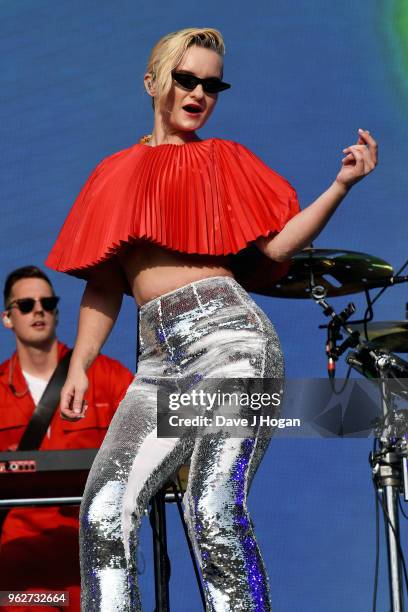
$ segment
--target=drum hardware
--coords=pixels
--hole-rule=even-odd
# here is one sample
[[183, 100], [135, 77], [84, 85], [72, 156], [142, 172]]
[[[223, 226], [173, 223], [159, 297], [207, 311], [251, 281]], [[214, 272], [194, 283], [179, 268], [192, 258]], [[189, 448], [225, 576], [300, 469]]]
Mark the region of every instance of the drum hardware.
[[[399, 493], [404, 492], [404, 499], [408, 502], [408, 411], [396, 409], [395, 398], [408, 399], [408, 363], [392, 352], [408, 352], [408, 321], [372, 322], [374, 316], [373, 305], [387, 288], [408, 281], [408, 276], [400, 276], [408, 261], [394, 274], [392, 266], [382, 259], [364, 253], [333, 249], [319, 249], [309, 248], [292, 258], [286, 276], [275, 283], [272, 276], [270, 283], [263, 282], [264, 289], [257, 292], [284, 298], [313, 299], [322, 309], [325, 316], [330, 318], [329, 323], [318, 327], [327, 329], [326, 353], [328, 358], [328, 374], [334, 390], [335, 365], [340, 356], [348, 349], [356, 349], [347, 353], [346, 360], [349, 367], [345, 385], [352, 368], [366, 378], [378, 382], [381, 393], [380, 417], [375, 430], [375, 446], [370, 458], [373, 482], [383, 509], [386, 525], [391, 612], [403, 612], [402, 562], [403, 558], [399, 535]], [[335, 297], [364, 291], [367, 305], [363, 319], [350, 321], [350, 317], [356, 312], [355, 304], [349, 303], [338, 315], [325, 298]], [[369, 290], [382, 287], [372, 300]], [[408, 577], [404, 566], [404, 574], [408, 589]]]
[[313, 289], [324, 293], [323, 297], [334, 297], [356, 293], [378, 287], [387, 286], [406, 281], [408, 277], [399, 277], [395, 276], [391, 265], [384, 260], [365, 253], [335, 249], [320, 249], [310, 248], [302, 251], [293, 257], [288, 264], [288, 273], [276, 282], [272, 279], [270, 284], [264, 279], [263, 289], [257, 292], [277, 297], [300, 299], [310, 299]]
[[182, 498], [187, 488], [189, 465], [184, 464], [179, 469], [150, 500], [150, 509], [148, 513], [152, 529], [153, 539], [154, 571], [156, 612], [167, 612], [170, 608], [170, 602], [169, 583], [171, 571], [170, 562], [167, 551], [166, 513], [165, 508], [166, 502], [176, 502], [179, 515], [187, 543], [203, 607], [205, 609], [205, 597], [198, 566], [194, 553], [193, 547], [185, 520], [182, 505]]
[[[328, 364], [327, 368], [329, 378], [333, 379], [335, 375], [336, 363], [339, 358], [348, 348], [355, 347], [359, 344], [359, 337], [360, 335], [358, 331], [351, 331], [347, 328], [346, 324], [349, 318], [355, 313], [356, 309], [354, 303], [349, 303], [338, 315], [322, 296], [325, 292], [324, 288], [318, 286], [318, 291], [312, 290], [312, 295], [316, 302], [323, 310], [323, 314], [328, 317], [331, 317], [331, 321], [326, 325], [320, 325], [319, 328], [327, 328], [326, 354], [328, 358]], [[339, 347], [336, 341], [344, 339], [340, 331], [343, 327], [349, 335]]]
[[[382, 422], [375, 433], [378, 443], [370, 454], [369, 460], [372, 470], [373, 482], [382, 505], [386, 519], [385, 524], [387, 540], [391, 609], [395, 612], [403, 612], [402, 553], [400, 539], [398, 503], [400, 492], [404, 491], [404, 499], [408, 500], [408, 476], [406, 471], [408, 453], [406, 436], [408, 432], [406, 418], [401, 420], [403, 413], [396, 410], [395, 403], [395, 394], [390, 391], [389, 380], [395, 369], [399, 376], [405, 371], [408, 375], [408, 362], [403, 366], [398, 363], [397, 358], [386, 350], [371, 349], [368, 353], [373, 362], [372, 368], [376, 371], [380, 383]], [[405, 580], [407, 578], [404, 566]]]
[[346, 363], [365, 377], [379, 383], [381, 399], [380, 404], [381, 412], [374, 433], [376, 445], [369, 457], [374, 485], [384, 513], [387, 545], [390, 600], [392, 612], [403, 612], [402, 551], [400, 541], [398, 501], [400, 493], [403, 492], [405, 501], [408, 501], [408, 433], [408, 410], [398, 410], [395, 404], [396, 396], [408, 400], [408, 363], [385, 348], [380, 348], [371, 342], [360, 343], [358, 330], [353, 330], [351, 334], [341, 346], [332, 348], [329, 354], [338, 357], [348, 345], [357, 347], [357, 351], [350, 351], [346, 357]]
[[370, 342], [370, 345], [376, 348], [384, 348], [396, 353], [408, 352], [408, 320], [402, 320], [400, 321], [381, 321], [368, 323], [366, 327], [362, 324], [353, 322], [348, 325], [366, 336], [365, 340]]
[[[388, 287], [408, 281], [408, 276], [399, 276], [408, 263], [404, 263], [395, 276], [392, 266], [384, 260], [364, 253], [335, 249], [323, 249], [307, 248], [298, 254], [289, 262], [285, 276], [276, 281], [276, 273], [260, 258], [258, 266], [251, 266], [251, 260], [247, 253], [243, 253], [238, 266], [237, 280], [244, 279], [248, 289], [260, 294], [293, 299], [313, 299], [323, 310], [324, 315], [330, 318], [329, 323], [318, 327], [327, 329], [326, 353], [328, 358], [328, 374], [335, 394], [334, 382], [336, 362], [347, 349], [358, 349], [347, 353], [346, 360], [349, 366], [344, 388], [352, 368], [357, 370], [362, 376], [379, 382], [381, 393], [381, 416], [380, 423], [375, 432], [375, 444], [379, 444], [379, 450], [370, 454], [373, 482], [377, 491], [377, 499], [381, 499], [386, 525], [391, 608], [392, 612], [403, 612], [403, 596], [401, 567], [402, 553], [399, 541], [399, 518], [398, 509], [399, 493], [403, 488], [405, 500], [408, 501], [408, 430], [406, 412], [396, 410], [394, 402], [396, 396], [408, 400], [408, 387], [402, 379], [408, 378], [408, 363], [391, 352], [408, 352], [408, 321], [372, 322], [374, 317], [373, 305]], [[341, 313], [337, 314], [325, 298], [364, 292], [367, 306], [362, 320], [349, 320], [356, 310], [353, 303], [349, 303]], [[372, 300], [369, 290], [382, 287]], [[404, 572], [408, 589], [408, 578], [404, 566]], [[391, 379], [395, 384], [392, 390], [390, 383]]]

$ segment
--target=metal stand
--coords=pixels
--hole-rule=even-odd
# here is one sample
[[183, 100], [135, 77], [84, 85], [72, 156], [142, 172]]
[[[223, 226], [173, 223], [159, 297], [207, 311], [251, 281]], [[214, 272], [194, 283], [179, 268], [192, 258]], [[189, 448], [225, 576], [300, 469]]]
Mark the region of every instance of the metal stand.
[[171, 567], [169, 558], [167, 552], [167, 539], [165, 506], [166, 502], [176, 502], [178, 507], [179, 514], [188, 546], [203, 606], [203, 610], [205, 610], [205, 598], [199, 572], [192, 545], [184, 518], [181, 503], [182, 494], [175, 484], [173, 487], [173, 493], [166, 493], [166, 487], [162, 488], [151, 500], [151, 508], [149, 516], [153, 534], [154, 567], [155, 587], [155, 608], [154, 612], [170, 612], [169, 584], [171, 573]]
[[[403, 476], [405, 463], [403, 459], [407, 457], [407, 449], [406, 440], [389, 436], [385, 429], [379, 439], [379, 450], [371, 455], [370, 459], [374, 483], [378, 492], [382, 497], [387, 545], [390, 603], [392, 612], [404, 612], [402, 571], [398, 501], [404, 480]], [[392, 416], [393, 400], [389, 390], [388, 380], [386, 376], [390, 363], [388, 355], [377, 356], [376, 365], [380, 375], [381, 403], [383, 422], [386, 426]]]
[[155, 595], [156, 605], [155, 612], [167, 612], [170, 610], [169, 601], [169, 583], [171, 570], [167, 552], [167, 538], [165, 508], [165, 493], [162, 488], [151, 500], [151, 508], [149, 516], [153, 534], [154, 571], [155, 585]]
[[[357, 353], [350, 353], [345, 360], [359, 372], [371, 378], [378, 378], [381, 395], [381, 421], [376, 433], [376, 440], [378, 444], [378, 450], [370, 454], [370, 461], [372, 468], [373, 481], [381, 501], [385, 522], [385, 529], [387, 545], [389, 585], [391, 612], [404, 612], [404, 584], [402, 578], [403, 556], [400, 542], [399, 521], [399, 495], [403, 490], [405, 499], [408, 500], [408, 478], [407, 469], [408, 443], [405, 436], [408, 430], [406, 411], [399, 411], [395, 409], [395, 400], [390, 388], [390, 376], [408, 378], [408, 364], [386, 350], [370, 347], [370, 343], [366, 343]], [[407, 400], [407, 389], [402, 392], [396, 393]]]
[[[335, 378], [335, 363], [346, 349], [360, 345], [360, 352], [347, 354], [346, 362], [362, 374], [371, 378], [378, 378], [381, 392], [381, 426], [377, 432], [378, 451], [369, 454], [374, 484], [382, 500], [387, 545], [389, 585], [391, 612], [404, 612], [404, 600], [402, 574], [402, 551], [400, 543], [399, 518], [399, 494], [404, 489], [406, 501], [408, 497], [408, 476], [406, 472], [408, 452], [408, 445], [404, 435], [407, 431], [407, 427], [401, 429], [395, 421], [395, 409], [393, 396], [390, 391], [389, 378], [391, 374], [397, 372], [397, 376], [408, 376], [407, 364], [386, 350], [372, 349], [370, 343], [360, 344], [359, 332], [353, 331], [346, 322], [355, 311], [354, 305], [350, 304], [338, 315], [325, 299], [326, 291], [324, 287], [311, 284], [312, 299], [323, 309], [324, 314], [332, 319], [326, 327], [328, 332], [326, 351], [329, 360], [328, 367], [329, 378]], [[342, 339], [340, 330], [347, 332], [347, 339], [338, 347], [336, 341]]]

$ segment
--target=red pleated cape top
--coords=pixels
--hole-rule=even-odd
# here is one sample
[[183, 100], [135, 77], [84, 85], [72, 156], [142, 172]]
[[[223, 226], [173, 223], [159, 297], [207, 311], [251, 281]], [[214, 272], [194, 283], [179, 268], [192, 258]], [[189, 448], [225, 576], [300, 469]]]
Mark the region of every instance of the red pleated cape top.
[[256, 238], [279, 232], [291, 217], [300, 210], [295, 191], [288, 181], [269, 168], [255, 155], [244, 146], [234, 142], [215, 138], [181, 145], [165, 144], [152, 147], [144, 144], [138, 144], [107, 157], [92, 172], [76, 200], [45, 263], [51, 268], [85, 278], [89, 269], [114, 255], [122, 245], [135, 239], [145, 239], [170, 249], [190, 254], [233, 255], [244, 249]]

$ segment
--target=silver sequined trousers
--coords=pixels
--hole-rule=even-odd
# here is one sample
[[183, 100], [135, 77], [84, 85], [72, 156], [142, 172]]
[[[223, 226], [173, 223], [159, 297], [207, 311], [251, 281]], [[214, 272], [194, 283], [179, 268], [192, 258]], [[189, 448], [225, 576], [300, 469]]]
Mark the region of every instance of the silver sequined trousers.
[[150, 499], [179, 466], [191, 459], [188, 486], [183, 500], [185, 517], [201, 572], [208, 612], [266, 612], [271, 610], [268, 578], [246, 506], [247, 494], [254, 474], [268, 446], [271, 434], [255, 433], [246, 438], [235, 438], [229, 432], [211, 433], [202, 436], [188, 435], [177, 438], [157, 438], [156, 390], [168, 380], [188, 381], [191, 390], [191, 380], [238, 378], [282, 378], [284, 366], [279, 341], [271, 322], [241, 286], [232, 278], [219, 276], [196, 281], [151, 301], [139, 308], [140, 347], [137, 373], [113, 419], [103, 444], [90, 471], [81, 508], [81, 532], [82, 612], [131, 612], [143, 610], [137, 582], [137, 549], [140, 521]]

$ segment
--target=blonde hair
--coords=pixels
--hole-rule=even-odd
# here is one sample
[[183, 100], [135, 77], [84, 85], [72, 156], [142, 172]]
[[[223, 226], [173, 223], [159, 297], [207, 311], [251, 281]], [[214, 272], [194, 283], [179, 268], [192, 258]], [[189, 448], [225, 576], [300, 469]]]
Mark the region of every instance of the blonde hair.
[[147, 72], [152, 75], [152, 82], [154, 83], [156, 92], [155, 99], [157, 101], [166, 97], [170, 90], [172, 82], [171, 72], [179, 65], [187, 49], [194, 45], [214, 50], [222, 59], [225, 53], [225, 47], [222, 35], [218, 30], [210, 28], [186, 28], [166, 35], [159, 40], [152, 50], [147, 66]]

